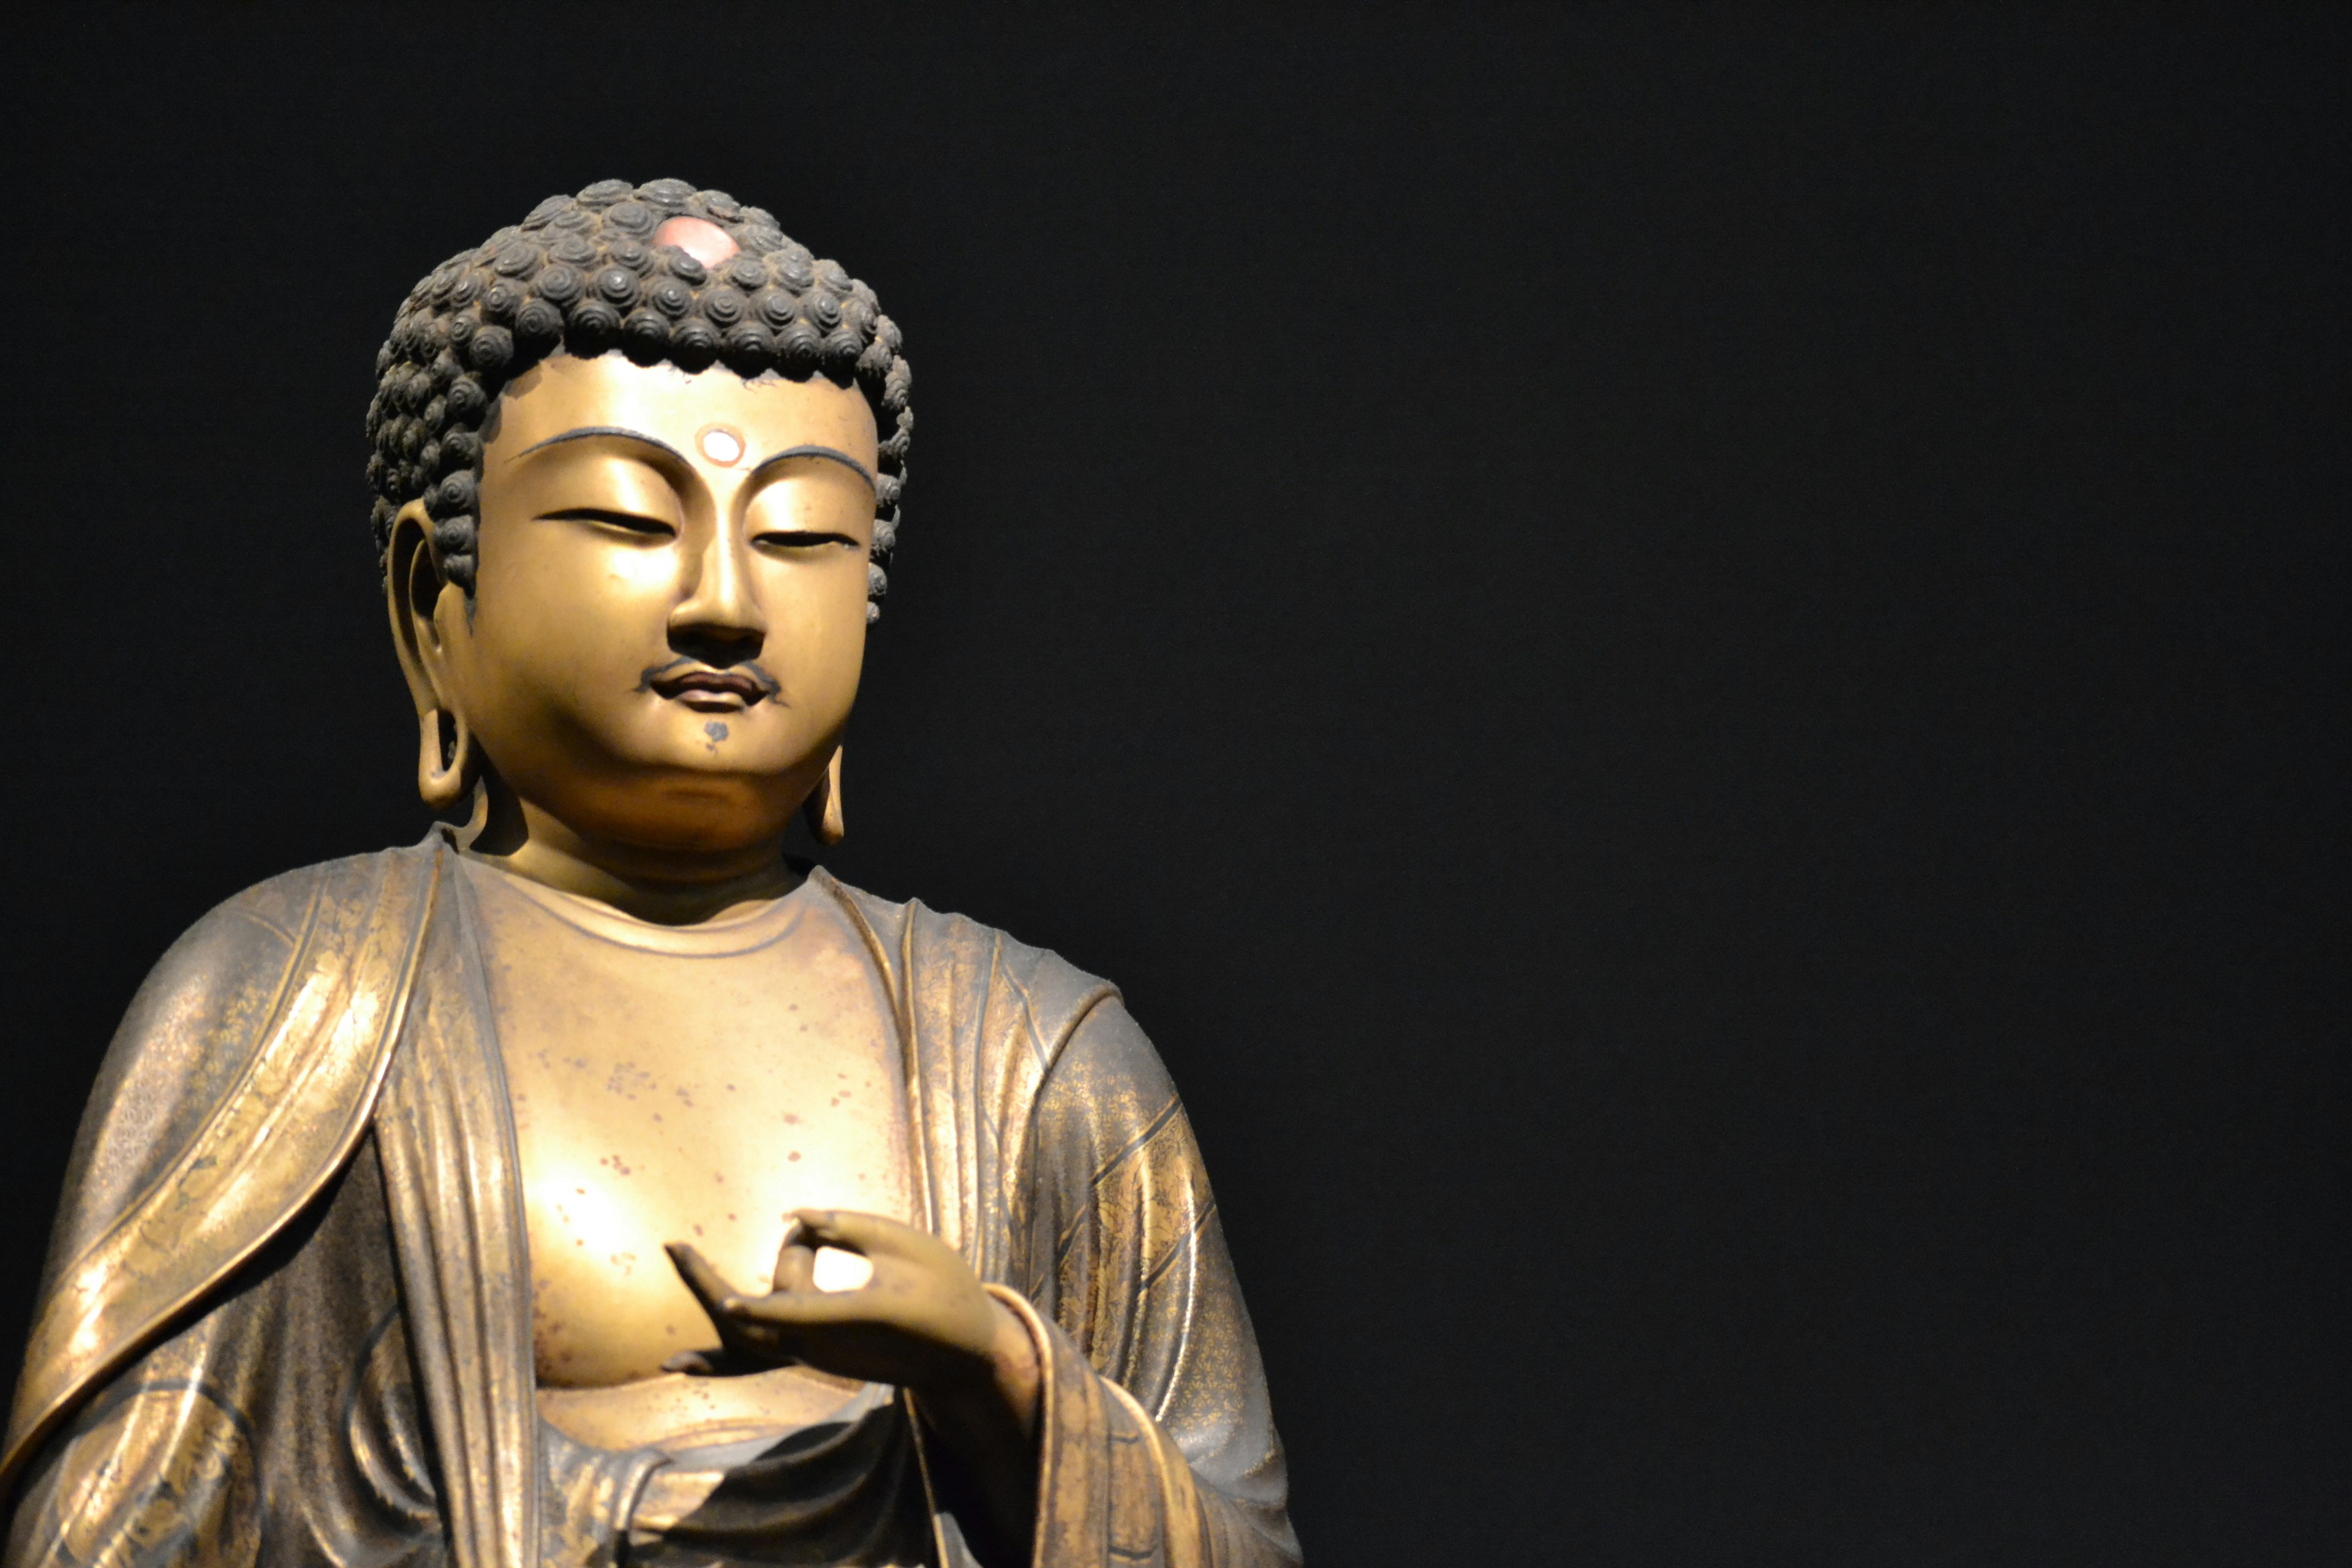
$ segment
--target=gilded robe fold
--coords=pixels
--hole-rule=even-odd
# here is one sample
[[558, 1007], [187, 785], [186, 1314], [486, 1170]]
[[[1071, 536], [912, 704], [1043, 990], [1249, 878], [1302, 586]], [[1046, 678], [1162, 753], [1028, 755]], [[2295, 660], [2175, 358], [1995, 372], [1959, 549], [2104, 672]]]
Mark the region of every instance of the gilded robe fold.
[[[0, 1466], [0, 1499], [13, 1509], [6, 1563], [446, 1564], [472, 1568], [625, 1561], [637, 1494], [664, 1456], [585, 1450], [538, 1419], [533, 1401], [528, 1268], [513, 1135], [467, 898], [439, 835], [416, 847], [305, 868], [230, 900], [174, 944], [136, 999], [102, 1070], [76, 1150]], [[814, 872], [862, 930], [896, 1011], [926, 1218], [1030, 1324], [1046, 1364], [1035, 1559], [1038, 1568], [1122, 1563], [1229, 1565], [1296, 1563], [1283, 1465], [1256, 1351], [1190, 1126], [1158, 1057], [1108, 985], [971, 921], [874, 899]], [[778, 1562], [969, 1561], [951, 1517], [930, 1491], [918, 1426], [883, 1412], [811, 1458], [829, 1489]], [[903, 1484], [931, 1513], [913, 1549], [855, 1501]]]

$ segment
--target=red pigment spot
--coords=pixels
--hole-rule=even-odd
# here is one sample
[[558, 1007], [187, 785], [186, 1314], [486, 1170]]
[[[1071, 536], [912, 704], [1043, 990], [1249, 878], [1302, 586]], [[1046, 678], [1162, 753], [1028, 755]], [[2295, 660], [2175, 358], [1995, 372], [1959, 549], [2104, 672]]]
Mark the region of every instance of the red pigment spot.
[[653, 237], [654, 247], [674, 246], [686, 251], [707, 268], [715, 268], [736, 254], [739, 247], [722, 228], [706, 219], [682, 216], [670, 218], [658, 226]]

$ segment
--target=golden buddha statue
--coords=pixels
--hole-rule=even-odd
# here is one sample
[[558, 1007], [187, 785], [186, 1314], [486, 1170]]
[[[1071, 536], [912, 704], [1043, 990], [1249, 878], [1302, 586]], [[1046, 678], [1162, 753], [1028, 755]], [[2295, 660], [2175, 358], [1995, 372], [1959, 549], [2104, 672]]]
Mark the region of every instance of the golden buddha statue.
[[829, 843], [842, 833], [841, 742], [898, 527], [911, 416], [899, 333], [866, 287], [721, 193], [660, 181], [591, 184], [436, 268], [409, 297], [379, 358], [370, 472], [391, 629], [420, 718], [419, 792], [436, 809], [473, 803], [466, 829], [278, 877], [222, 904], [173, 945], [138, 994], [106, 1060], [77, 1145], [0, 1467], [10, 1567], [54, 1564], [1281, 1564], [1298, 1561], [1260, 1363], [1189, 1124], [1160, 1063], [1110, 986], [972, 921], [870, 897], [783, 853], [797, 812]]

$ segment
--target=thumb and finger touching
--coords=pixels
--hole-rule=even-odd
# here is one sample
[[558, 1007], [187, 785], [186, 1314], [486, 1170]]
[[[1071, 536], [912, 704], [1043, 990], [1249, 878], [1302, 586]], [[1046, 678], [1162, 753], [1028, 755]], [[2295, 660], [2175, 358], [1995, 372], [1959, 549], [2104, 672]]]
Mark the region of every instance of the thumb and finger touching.
[[773, 1276], [773, 1289], [837, 1292], [860, 1289], [874, 1278], [876, 1260], [905, 1252], [904, 1245], [894, 1232], [908, 1229], [889, 1221], [848, 1211], [801, 1210], [791, 1215]]

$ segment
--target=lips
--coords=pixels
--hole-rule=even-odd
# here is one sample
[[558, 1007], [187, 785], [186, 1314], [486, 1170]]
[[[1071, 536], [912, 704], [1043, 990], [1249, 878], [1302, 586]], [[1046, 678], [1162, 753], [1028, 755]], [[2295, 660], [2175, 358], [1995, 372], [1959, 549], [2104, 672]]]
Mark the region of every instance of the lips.
[[657, 695], [699, 711], [741, 711], [776, 694], [778, 686], [763, 673], [736, 669], [723, 670], [701, 668], [673, 668], [649, 679], [646, 685]]

